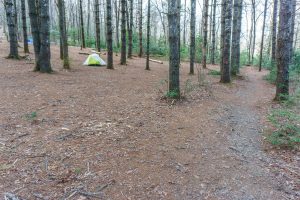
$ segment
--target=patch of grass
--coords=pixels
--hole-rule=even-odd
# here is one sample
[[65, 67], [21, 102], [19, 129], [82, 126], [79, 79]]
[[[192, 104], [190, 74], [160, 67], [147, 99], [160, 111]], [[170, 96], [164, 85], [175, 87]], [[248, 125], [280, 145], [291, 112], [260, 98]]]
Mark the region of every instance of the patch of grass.
[[267, 136], [267, 140], [273, 145], [281, 147], [287, 147], [292, 148], [300, 145], [300, 115], [298, 114], [294, 111], [285, 106], [282, 107], [284, 108], [277, 109], [272, 111], [272, 112], [268, 117], [269, 120], [276, 129], [269, 135]]
[[37, 112], [33, 111], [35, 112], [32, 112], [28, 114], [25, 115], [25, 118], [28, 120], [33, 120], [37, 118]]
[[165, 96], [168, 98], [176, 99], [180, 98], [180, 92], [177, 90], [171, 90], [167, 92]]
[[217, 76], [221, 75], [221, 72], [216, 70], [210, 70], [208, 74], [209, 75]]

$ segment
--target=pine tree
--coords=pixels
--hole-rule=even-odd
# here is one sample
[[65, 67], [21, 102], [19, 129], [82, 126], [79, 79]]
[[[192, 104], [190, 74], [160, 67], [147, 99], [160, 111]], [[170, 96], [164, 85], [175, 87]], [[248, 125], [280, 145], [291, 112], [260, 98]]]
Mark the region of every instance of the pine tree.
[[189, 74], [194, 74], [194, 70], [195, 52], [195, 16], [196, 4], [196, 0], [191, 0], [191, 7], [190, 24], [190, 70]]
[[9, 39], [10, 45], [10, 52], [8, 58], [19, 59], [18, 50], [17, 30], [16, 27], [17, 26], [15, 18], [15, 8], [14, 4], [12, 0], [5, 0], [6, 16], [8, 29], [9, 35], [10, 41]]
[[122, 65], [126, 65], [126, 0], [121, 0], [121, 59], [120, 64]]
[[107, 20], [106, 18], [107, 28], [106, 27], [107, 32], [106, 35], [107, 45], [107, 68], [109, 69], [113, 69], [113, 47], [112, 30], [112, 11], [111, 0], [106, 0], [106, 8], [107, 10], [106, 15]]

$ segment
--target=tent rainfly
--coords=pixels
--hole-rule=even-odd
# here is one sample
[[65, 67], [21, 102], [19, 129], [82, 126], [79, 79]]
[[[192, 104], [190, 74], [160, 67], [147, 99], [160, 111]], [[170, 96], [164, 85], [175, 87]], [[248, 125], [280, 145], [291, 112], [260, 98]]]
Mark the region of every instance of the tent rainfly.
[[106, 64], [106, 62], [100, 58], [101, 57], [97, 54], [96, 53], [89, 55], [85, 62], [84, 61], [83, 65], [90, 66], [105, 66]]

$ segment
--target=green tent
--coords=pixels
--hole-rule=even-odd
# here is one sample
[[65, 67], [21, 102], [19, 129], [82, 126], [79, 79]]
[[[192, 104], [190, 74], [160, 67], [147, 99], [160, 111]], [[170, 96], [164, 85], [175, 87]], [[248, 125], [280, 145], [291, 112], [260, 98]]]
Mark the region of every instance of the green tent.
[[83, 65], [90, 66], [102, 66], [106, 65], [106, 62], [105, 61], [101, 59], [99, 55], [94, 53], [94, 54], [89, 55], [85, 62], [84, 61]]

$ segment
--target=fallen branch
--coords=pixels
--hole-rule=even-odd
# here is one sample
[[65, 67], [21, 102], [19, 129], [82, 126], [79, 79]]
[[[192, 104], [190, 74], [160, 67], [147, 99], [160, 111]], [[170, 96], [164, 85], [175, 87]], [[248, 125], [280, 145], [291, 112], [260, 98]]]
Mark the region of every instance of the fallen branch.
[[150, 59], [149, 60], [149, 61], [161, 64], [163, 64], [163, 62], [158, 60]]
[[89, 53], [83, 52], [79, 52], [79, 54], [86, 55], [91, 55]]

